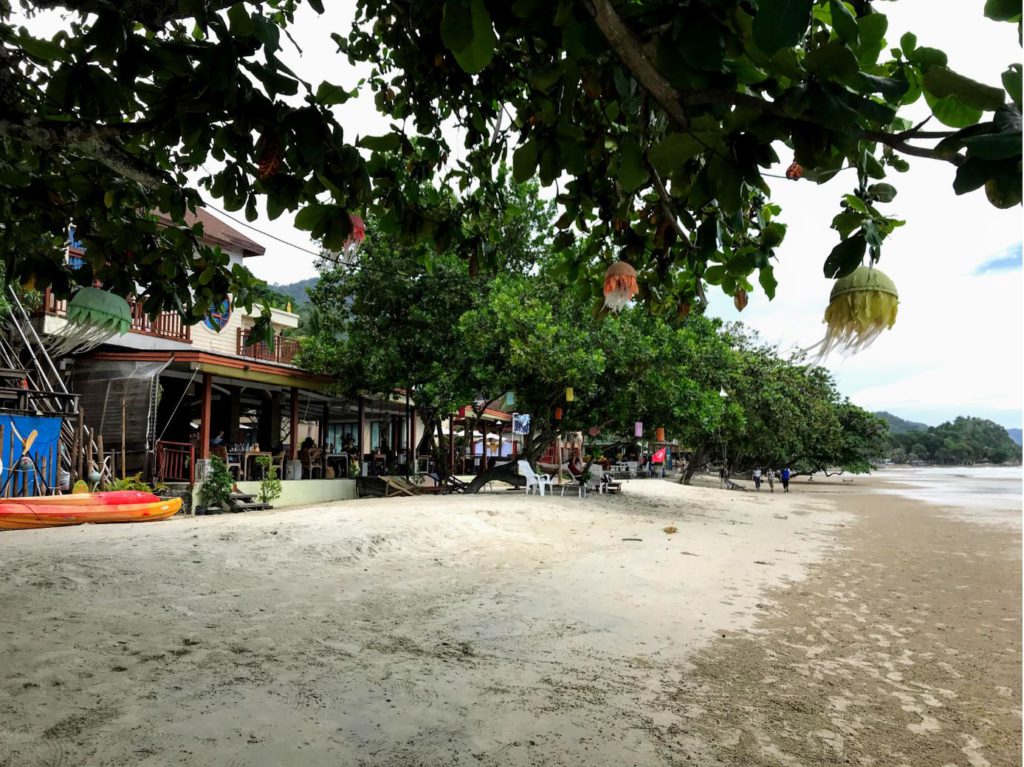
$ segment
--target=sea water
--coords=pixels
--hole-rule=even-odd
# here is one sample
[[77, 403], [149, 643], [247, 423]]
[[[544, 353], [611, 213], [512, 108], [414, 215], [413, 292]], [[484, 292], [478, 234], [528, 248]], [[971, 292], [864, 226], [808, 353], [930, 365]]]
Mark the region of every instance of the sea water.
[[1020, 529], [1022, 516], [1022, 486], [1024, 479], [1021, 466], [986, 466], [982, 467], [942, 467], [896, 468], [879, 471], [878, 476], [897, 486], [880, 490], [944, 507], [959, 518], [982, 523], [1005, 525]]

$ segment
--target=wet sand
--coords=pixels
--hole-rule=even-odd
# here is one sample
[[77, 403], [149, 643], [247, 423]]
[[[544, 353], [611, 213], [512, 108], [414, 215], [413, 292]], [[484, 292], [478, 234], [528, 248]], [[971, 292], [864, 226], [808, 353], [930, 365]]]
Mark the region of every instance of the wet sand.
[[627, 483], [623, 497], [537, 498], [503, 494], [358, 501], [301, 510], [1, 534], [0, 600], [0, 765], [628, 765], [725, 764], [1001, 765], [1020, 763], [1020, 531], [965, 523], [917, 502], [861, 492], [865, 484], [796, 485], [790, 495], [729, 492], [651, 480]]

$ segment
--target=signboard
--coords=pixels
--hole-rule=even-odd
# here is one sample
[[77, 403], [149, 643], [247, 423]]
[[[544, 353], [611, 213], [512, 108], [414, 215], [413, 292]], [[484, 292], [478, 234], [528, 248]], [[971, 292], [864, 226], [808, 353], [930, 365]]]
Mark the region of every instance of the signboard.
[[531, 418], [530, 414], [512, 413], [512, 430], [513, 434], [523, 435], [527, 435], [530, 433], [531, 425]]

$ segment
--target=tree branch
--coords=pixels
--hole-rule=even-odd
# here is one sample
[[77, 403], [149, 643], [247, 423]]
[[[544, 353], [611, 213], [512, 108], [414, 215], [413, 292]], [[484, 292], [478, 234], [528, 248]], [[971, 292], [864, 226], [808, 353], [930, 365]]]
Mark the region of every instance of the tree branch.
[[26, 116], [23, 120], [0, 118], [0, 136], [17, 140], [54, 153], [69, 150], [79, 155], [92, 159], [117, 174], [151, 189], [156, 189], [172, 183], [169, 175], [148, 165], [118, 144], [120, 137], [139, 128], [136, 124], [92, 124], [77, 122], [48, 121]]

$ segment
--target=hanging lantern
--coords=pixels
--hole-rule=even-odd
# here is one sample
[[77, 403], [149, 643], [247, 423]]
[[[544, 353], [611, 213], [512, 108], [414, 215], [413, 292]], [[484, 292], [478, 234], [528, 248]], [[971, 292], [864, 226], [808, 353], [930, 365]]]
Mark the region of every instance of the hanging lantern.
[[574, 391], [573, 387], [566, 387], [565, 392], [565, 398], [567, 402], [574, 402]]
[[562, 421], [563, 411], [561, 407], [554, 407], [554, 417], [555, 421]]
[[635, 269], [629, 264], [622, 261], [616, 261], [606, 270], [603, 291], [605, 299], [604, 305], [613, 311], [620, 312], [638, 291], [637, 276]]
[[505, 396], [505, 401], [507, 406], [515, 406], [516, 402], [516, 394], [512, 391], [508, 391]]
[[826, 335], [816, 346], [818, 359], [823, 358], [835, 349], [846, 355], [853, 354], [869, 346], [884, 330], [892, 327], [896, 320], [899, 300], [896, 287], [892, 280], [880, 271], [872, 267], [861, 266], [849, 275], [836, 281], [823, 320], [827, 325]]
[[116, 333], [122, 335], [128, 332], [132, 323], [131, 309], [124, 298], [94, 287], [81, 287], [69, 301], [66, 315], [68, 323], [76, 325], [87, 326], [108, 334]]
[[355, 255], [365, 238], [365, 224], [363, 220], [360, 216], [354, 214], [350, 214], [351, 232], [344, 244], [342, 250], [344, 256], [350, 259], [354, 258]]
[[657, 427], [656, 429], [655, 442], [665, 442], [665, 427]]
[[634, 425], [634, 436], [637, 438], [643, 438], [643, 423], [638, 421]]

